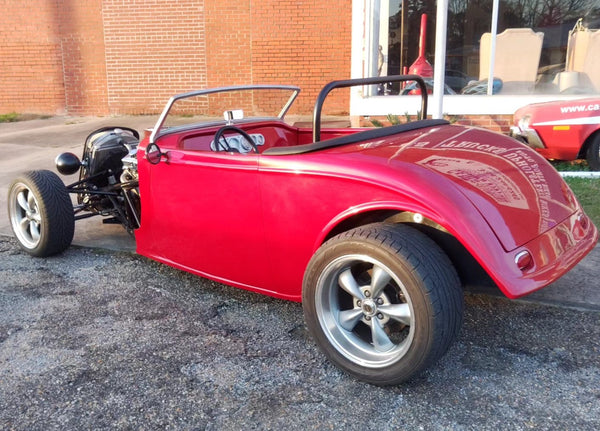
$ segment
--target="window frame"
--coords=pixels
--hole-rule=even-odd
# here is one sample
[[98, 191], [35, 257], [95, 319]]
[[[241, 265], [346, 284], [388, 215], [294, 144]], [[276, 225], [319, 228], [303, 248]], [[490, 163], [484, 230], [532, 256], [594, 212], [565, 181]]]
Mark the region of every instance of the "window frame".
[[[512, 115], [518, 108], [533, 103], [540, 103], [553, 100], [575, 100], [590, 97], [590, 94], [573, 94], [569, 95], [549, 94], [499, 95], [443, 95], [443, 114], [452, 115]], [[350, 95], [350, 116], [384, 116], [390, 114], [416, 113], [419, 108], [420, 96], [380, 95], [371, 95], [363, 96], [361, 88], [352, 88]], [[352, 0], [351, 78], [363, 78], [368, 64], [365, 42], [365, 32], [369, 30], [370, 25], [369, 11], [371, 0]], [[492, 11], [490, 11], [490, 26], [492, 19]]]

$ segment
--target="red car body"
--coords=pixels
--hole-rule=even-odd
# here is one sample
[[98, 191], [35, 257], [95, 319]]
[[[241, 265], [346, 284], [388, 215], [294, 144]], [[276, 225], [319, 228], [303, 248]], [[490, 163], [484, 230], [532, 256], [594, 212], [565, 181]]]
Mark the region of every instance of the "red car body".
[[[460, 126], [434, 123], [429, 127], [426, 120], [419, 129], [372, 139], [363, 139], [357, 134], [354, 143], [313, 152], [285, 155], [269, 154], [269, 146], [262, 147], [260, 154], [236, 154], [208, 151], [210, 142], [218, 127], [166, 135], [156, 140], [167, 159], [153, 167], [143, 155], [149, 138], [142, 140], [138, 154], [142, 216], [141, 227], [135, 232], [138, 253], [190, 272], [228, 284], [286, 299], [301, 301], [302, 281], [309, 260], [326, 239], [355, 224], [390, 213], [410, 212], [436, 223], [457, 239], [486, 271], [508, 297], [515, 298], [532, 292], [552, 282], [574, 266], [596, 244], [597, 232], [560, 176], [542, 157], [509, 138], [492, 132]], [[262, 122], [240, 126], [250, 133], [261, 133], [276, 147], [305, 145], [311, 142], [311, 129], [298, 129], [281, 122]], [[531, 253], [534, 264], [523, 272], [514, 260], [524, 249]], [[323, 140], [356, 133], [355, 129], [323, 131]]]
[[[520, 297], [548, 285], [573, 267], [597, 244], [598, 232], [565, 182], [545, 159], [512, 138], [488, 131], [450, 124], [443, 120], [426, 120], [374, 129], [321, 128], [321, 110], [326, 96], [332, 89], [415, 80], [422, 94], [421, 117], [426, 118], [426, 84], [419, 76], [409, 75], [332, 82], [323, 88], [315, 105], [312, 128], [297, 127], [282, 120], [300, 89], [288, 86], [249, 86], [202, 90], [172, 97], [153, 129], [140, 141], [136, 130], [110, 127], [93, 131], [85, 142], [82, 160], [70, 152], [58, 156], [57, 170], [67, 175], [80, 171], [80, 180], [66, 187], [53, 171], [31, 171], [14, 180], [9, 188], [8, 211], [12, 228], [23, 249], [35, 256], [48, 256], [65, 250], [71, 244], [75, 220], [99, 214], [135, 233], [137, 253], [189, 272], [244, 289], [302, 303], [307, 327], [324, 354], [342, 369], [369, 383], [384, 385], [401, 383], [419, 373], [441, 357], [458, 335], [463, 318], [463, 287], [486, 273], [509, 298]], [[224, 120], [210, 116], [220, 107], [225, 107]], [[77, 204], [73, 206], [68, 193], [78, 194]], [[264, 115], [276, 106], [277, 115]]]
[[600, 97], [575, 100], [546, 102], [528, 105], [517, 110], [514, 115], [514, 125], [511, 129], [511, 135], [527, 144], [544, 157], [548, 159], [565, 160], [571, 160], [586, 158], [593, 170], [600, 170]]

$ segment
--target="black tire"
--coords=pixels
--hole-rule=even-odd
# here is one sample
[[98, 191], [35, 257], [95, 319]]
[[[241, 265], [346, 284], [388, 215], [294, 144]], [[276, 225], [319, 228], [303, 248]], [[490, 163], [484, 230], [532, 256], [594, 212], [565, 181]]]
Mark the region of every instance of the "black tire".
[[377, 223], [357, 228], [341, 234], [326, 242], [315, 254], [309, 263], [303, 282], [303, 305], [306, 324], [319, 347], [332, 362], [357, 378], [376, 385], [395, 385], [414, 377], [439, 359], [457, 337], [463, 320], [463, 294], [459, 278], [449, 259], [436, 243], [422, 233], [408, 226]]
[[74, 210], [67, 190], [61, 179], [53, 172], [46, 170], [25, 172], [11, 183], [8, 194], [8, 213], [12, 229], [22, 248], [29, 254], [39, 257], [45, 257], [60, 253], [70, 246], [74, 233]]
[[587, 149], [586, 154], [586, 159], [592, 171], [600, 171], [600, 133], [596, 133], [592, 140], [592, 141]]

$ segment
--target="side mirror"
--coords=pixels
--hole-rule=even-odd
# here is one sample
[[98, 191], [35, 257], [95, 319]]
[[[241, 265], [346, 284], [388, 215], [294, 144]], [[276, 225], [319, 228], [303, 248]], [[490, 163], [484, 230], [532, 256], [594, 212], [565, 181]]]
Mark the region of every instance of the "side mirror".
[[154, 165], [158, 164], [161, 160], [163, 154], [157, 144], [153, 143], [152, 143], [147, 146], [145, 153], [146, 158], [149, 162], [149, 163]]

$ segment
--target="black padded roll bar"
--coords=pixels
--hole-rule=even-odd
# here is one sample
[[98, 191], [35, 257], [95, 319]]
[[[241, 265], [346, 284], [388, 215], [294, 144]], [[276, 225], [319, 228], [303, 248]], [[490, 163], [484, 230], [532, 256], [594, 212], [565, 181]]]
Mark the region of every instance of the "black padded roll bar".
[[321, 120], [321, 112], [326, 97], [333, 89], [376, 84], [382, 84], [392, 82], [396, 82], [413, 81], [417, 82], [421, 92], [421, 104], [420, 119], [427, 119], [427, 89], [424, 81], [422, 77], [418, 75], [394, 75], [392, 76], [354, 79], [333, 81], [323, 87], [317, 98], [313, 114], [313, 142], [320, 142]]

